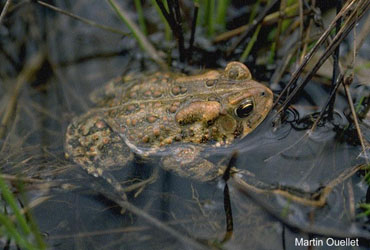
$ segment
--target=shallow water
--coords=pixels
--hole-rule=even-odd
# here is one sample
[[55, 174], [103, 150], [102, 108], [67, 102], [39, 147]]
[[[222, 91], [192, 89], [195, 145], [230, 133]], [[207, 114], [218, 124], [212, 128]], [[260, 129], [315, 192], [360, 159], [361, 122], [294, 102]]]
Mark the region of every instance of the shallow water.
[[[27, 195], [30, 201], [43, 196], [49, 196], [48, 200], [35, 207], [32, 213], [50, 249], [197, 249], [185, 242], [195, 242], [205, 249], [299, 249], [295, 245], [295, 238], [309, 239], [311, 234], [316, 237], [335, 236], [359, 238], [363, 249], [369, 246], [370, 235], [366, 218], [356, 216], [361, 212], [356, 205], [360, 202], [364, 202], [368, 186], [362, 181], [362, 176], [349, 171], [366, 160], [357, 156], [362, 152], [359, 145], [353, 145], [346, 140], [340, 140], [340, 131], [349, 123], [345, 115], [347, 105], [343, 94], [337, 96], [335, 122], [324, 124], [311, 133], [305, 127], [303, 117], [318, 111], [325, 101], [328, 89], [315, 82], [310, 83], [305, 92], [289, 110], [289, 120], [279, 125], [275, 121], [275, 111], [252, 133], [242, 140], [225, 149], [211, 150], [209, 159], [213, 161], [222, 160], [226, 166], [234, 151], [238, 153], [235, 162], [238, 179], [232, 177], [228, 182], [233, 224], [232, 238], [227, 239], [226, 220], [231, 215], [225, 212], [225, 184], [221, 178], [211, 182], [199, 183], [159, 169], [157, 180], [148, 186], [136, 197], [131, 192], [128, 198], [132, 204], [185, 238], [179, 238], [148, 222], [147, 218], [128, 211], [123, 211], [109, 196], [113, 190], [104, 182], [86, 174], [82, 169], [64, 158], [63, 145], [66, 127], [74, 116], [89, 110], [92, 106], [88, 99], [88, 94], [109, 79], [126, 72], [159, 71], [157, 67], [138, 48], [132, 39], [100, 31], [64, 16], [40, 9], [38, 15], [45, 25], [45, 42], [50, 62], [43, 66], [49, 75], [33, 85], [25, 85], [19, 97], [16, 115], [7, 136], [1, 143], [1, 173], [16, 174], [21, 173], [25, 176], [50, 181], [53, 187], [43, 188], [30, 186]], [[108, 7], [100, 1], [78, 1], [70, 5], [57, 1], [57, 5], [89, 18], [95, 18], [115, 27], [123, 27]], [[149, 178], [158, 167], [155, 162], [135, 162], [126, 168], [115, 171], [115, 176], [122, 181]], [[334, 185], [328, 194], [326, 206], [319, 207], [303, 204], [301, 200], [314, 201], [313, 194], [329, 185]], [[14, 81], [10, 78], [0, 82], [1, 104], [7, 103], [12, 94], [5, 82]], [[300, 201], [290, 199], [273, 191], [291, 194]], [[239, 186], [243, 182], [252, 185], [250, 189]], [[223, 66], [224, 61], [220, 59], [215, 63]], [[264, 75], [258, 71], [256, 75]]]

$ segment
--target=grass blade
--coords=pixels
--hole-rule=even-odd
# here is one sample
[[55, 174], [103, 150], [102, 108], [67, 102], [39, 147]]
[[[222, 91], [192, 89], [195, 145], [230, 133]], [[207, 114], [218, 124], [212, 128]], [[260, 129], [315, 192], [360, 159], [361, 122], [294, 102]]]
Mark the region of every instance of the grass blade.
[[128, 13], [122, 8], [117, 4], [116, 0], [107, 0], [110, 5], [112, 8], [116, 13], [121, 20], [125, 23], [132, 33], [142, 49], [147, 52], [153, 61], [154, 61], [164, 69], [165, 69], [169, 68], [167, 66], [154, 47], [150, 42], [140, 30], [138, 26], [130, 19]]
[[259, 24], [256, 29], [250, 41], [244, 51], [239, 60], [242, 62], [246, 60], [256, 41], [259, 33], [262, 26], [263, 25]]
[[216, 21], [219, 27], [223, 30], [225, 29], [226, 25], [226, 19], [227, 9], [229, 5], [230, 1], [228, 0], [219, 0], [218, 3], [217, 10], [217, 14]]
[[146, 27], [145, 20], [142, 7], [141, 0], [135, 0], [135, 5], [138, 16], [139, 24], [141, 29], [143, 33], [143, 34], [147, 35], [147, 31]]
[[27, 235], [31, 233], [31, 231], [25, 219], [20, 212], [20, 211], [17, 205], [14, 197], [3, 180], [4, 179], [0, 178], [0, 190], [3, 197], [7, 204], [9, 205], [13, 212], [17, 220], [21, 227], [23, 232]]

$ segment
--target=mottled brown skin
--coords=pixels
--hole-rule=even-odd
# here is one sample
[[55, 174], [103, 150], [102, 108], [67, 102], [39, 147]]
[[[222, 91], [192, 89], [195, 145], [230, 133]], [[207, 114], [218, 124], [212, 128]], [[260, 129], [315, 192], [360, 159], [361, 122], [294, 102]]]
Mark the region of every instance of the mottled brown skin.
[[133, 153], [142, 157], [147, 158], [156, 154], [162, 156], [162, 165], [164, 169], [171, 170], [182, 176], [190, 177], [201, 181], [205, 181], [215, 178], [219, 173], [218, 168], [212, 163], [200, 156], [201, 151], [208, 147], [230, 144], [237, 138], [243, 138], [252, 131], [264, 120], [271, 108], [273, 99], [273, 95], [270, 89], [251, 79], [251, 74], [246, 66], [238, 62], [230, 62], [224, 70], [211, 70], [199, 75], [189, 76], [160, 73], [144, 76], [129, 76], [112, 80], [103, 88], [93, 93], [90, 99], [97, 104], [96, 108], [74, 119], [67, 129], [65, 147], [66, 155], [96, 177], [103, 177], [118, 190], [122, 190], [117, 181], [105, 171], [115, 166], [123, 166], [133, 159]]

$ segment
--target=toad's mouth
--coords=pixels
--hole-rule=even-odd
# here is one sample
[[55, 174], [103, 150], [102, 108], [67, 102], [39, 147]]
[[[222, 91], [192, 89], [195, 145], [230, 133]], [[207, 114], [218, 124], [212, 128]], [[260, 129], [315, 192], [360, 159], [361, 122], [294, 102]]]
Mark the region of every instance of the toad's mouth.
[[243, 133], [244, 129], [243, 127], [244, 127], [242, 123], [241, 122], [237, 123], [237, 124], [233, 133], [234, 137], [234, 139], [237, 139], [242, 138]]

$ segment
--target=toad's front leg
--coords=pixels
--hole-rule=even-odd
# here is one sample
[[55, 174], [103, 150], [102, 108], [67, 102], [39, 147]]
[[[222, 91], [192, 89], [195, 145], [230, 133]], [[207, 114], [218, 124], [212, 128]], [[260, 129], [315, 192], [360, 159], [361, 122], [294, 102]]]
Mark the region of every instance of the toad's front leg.
[[120, 197], [125, 199], [124, 189], [114, 176], [108, 171], [118, 166], [125, 166], [129, 162], [133, 160], [133, 154], [130, 149], [125, 143], [116, 128], [115, 130], [113, 125], [102, 113], [96, 112], [90, 112], [74, 119], [67, 129], [65, 147], [66, 157], [71, 159], [78, 164], [90, 174], [98, 178], [104, 179], [114, 190]]
[[188, 144], [189, 145], [172, 146], [169, 154], [163, 157], [161, 162], [163, 169], [174, 172], [178, 175], [184, 177], [190, 178], [199, 181], [203, 182], [213, 180], [222, 174], [222, 170], [213, 163], [203, 158], [201, 154], [202, 148], [196, 145]]

